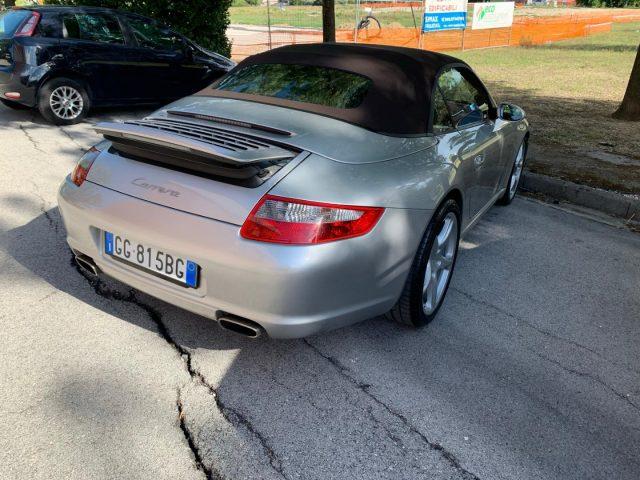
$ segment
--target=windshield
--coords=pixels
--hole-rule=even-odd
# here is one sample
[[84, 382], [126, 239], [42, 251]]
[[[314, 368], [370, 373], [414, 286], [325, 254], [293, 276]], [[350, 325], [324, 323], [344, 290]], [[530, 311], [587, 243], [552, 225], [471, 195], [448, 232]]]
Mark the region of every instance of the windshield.
[[266, 96], [342, 109], [349, 109], [358, 107], [362, 102], [372, 81], [363, 76], [335, 69], [323, 67], [291, 64], [254, 64], [237, 70], [224, 77], [215, 88], [219, 90]]
[[17, 29], [31, 14], [31, 12], [26, 10], [8, 10], [0, 14], [0, 38], [11, 38]]

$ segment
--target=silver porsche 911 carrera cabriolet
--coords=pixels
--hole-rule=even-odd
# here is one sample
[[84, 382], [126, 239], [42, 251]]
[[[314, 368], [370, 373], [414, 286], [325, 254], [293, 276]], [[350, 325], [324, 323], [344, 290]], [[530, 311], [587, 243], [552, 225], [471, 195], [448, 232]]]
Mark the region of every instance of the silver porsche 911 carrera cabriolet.
[[510, 204], [517, 190], [527, 148], [529, 129], [523, 111], [515, 105], [496, 104], [481, 81], [463, 61], [442, 54], [403, 48], [334, 44], [287, 46], [248, 58], [207, 89], [169, 105], [141, 120], [98, 124], [96, 129], [105, 139], [89, 150], [62, 184], [58, 199], [70, 246], [80, 267], [94, 275], [105, 274], [168, 302], [217, 321], [223, 327], [249, 336], [300, 337], [384, 314], [408, 325], [421, 326], [432, 320], [443, 302], [455, 265], [460, 237], [496, 202]]

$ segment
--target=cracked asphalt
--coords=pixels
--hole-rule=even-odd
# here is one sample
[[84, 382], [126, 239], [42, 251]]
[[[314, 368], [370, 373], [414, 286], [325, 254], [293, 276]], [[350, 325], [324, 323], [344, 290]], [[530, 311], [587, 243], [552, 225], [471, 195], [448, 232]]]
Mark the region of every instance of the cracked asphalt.
[[520, 197], [509, 208], [494, 207], [464, 241], [448, 298], [436, 321], [418, 332], [378, 318], [330, 333], [293, 341], [248, 340], [219, 329], [213, 322], [178, 309], [114, 281], [86, 278], [72, 263], [56, 202], [56, 189], [84, 149], [99, 140], [90, 127], [97, 119], [141, 117], [146, 110], [104, 112], [83, 124], [64, 128], [49, 126], [31, 112], [12, 111], [0, 106], [0, 402], [0, 478], [283, 479], [631, 479], [640, 479], [640, 235], [555, 206]]

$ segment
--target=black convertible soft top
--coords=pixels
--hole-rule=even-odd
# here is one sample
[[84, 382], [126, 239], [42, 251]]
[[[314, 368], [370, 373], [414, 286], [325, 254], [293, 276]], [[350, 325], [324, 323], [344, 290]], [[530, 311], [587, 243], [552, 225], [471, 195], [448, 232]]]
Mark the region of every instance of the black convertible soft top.
[[450, 64], [467, 65], [460, 60], [440, 53], [400, 47], [332, 43], [287, 46], [279, 48], [249, 57], [237, 65], [232, 72], [250, 65], [263, 64], [290, 64], [319, 66], [351, 72], [369, 78], [372, 83], [362, 103], [356, 108], [337, 108], [279, 98], [216, 89], [217, 82], [196, 95], [241, 99], [312, 112], [345, 121], [379, 133], [402, 136], [426, 134], [428, 126], [431, 94], [436, 76], [441, 69]]

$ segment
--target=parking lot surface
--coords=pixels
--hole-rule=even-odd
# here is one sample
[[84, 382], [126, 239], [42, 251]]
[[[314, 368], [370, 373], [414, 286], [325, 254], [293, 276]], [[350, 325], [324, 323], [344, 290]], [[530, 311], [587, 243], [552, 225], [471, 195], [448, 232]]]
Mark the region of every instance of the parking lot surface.
[[435, 323], [417, 331], [377, 318], [340, 330], [296, 341], [249, 340], [222, 330], [213, 322], [181, 310], [109, 280], [97, 282], [84, 277], [73, 265], [56, 203], [56, 189], [84, 149], [99, 140], [90, 125], [101, 118], [140, 117], [145, 111], [110, 111], [74, 127], [49, 127], [31, 112], [14, 112], [0, 106], [0, 380], [0, 478], [36, 478], [393, 479], [640, 479], [640, 235], [522, 197], [508, 208], [494, 207], [464, 241], [449, 294]]

